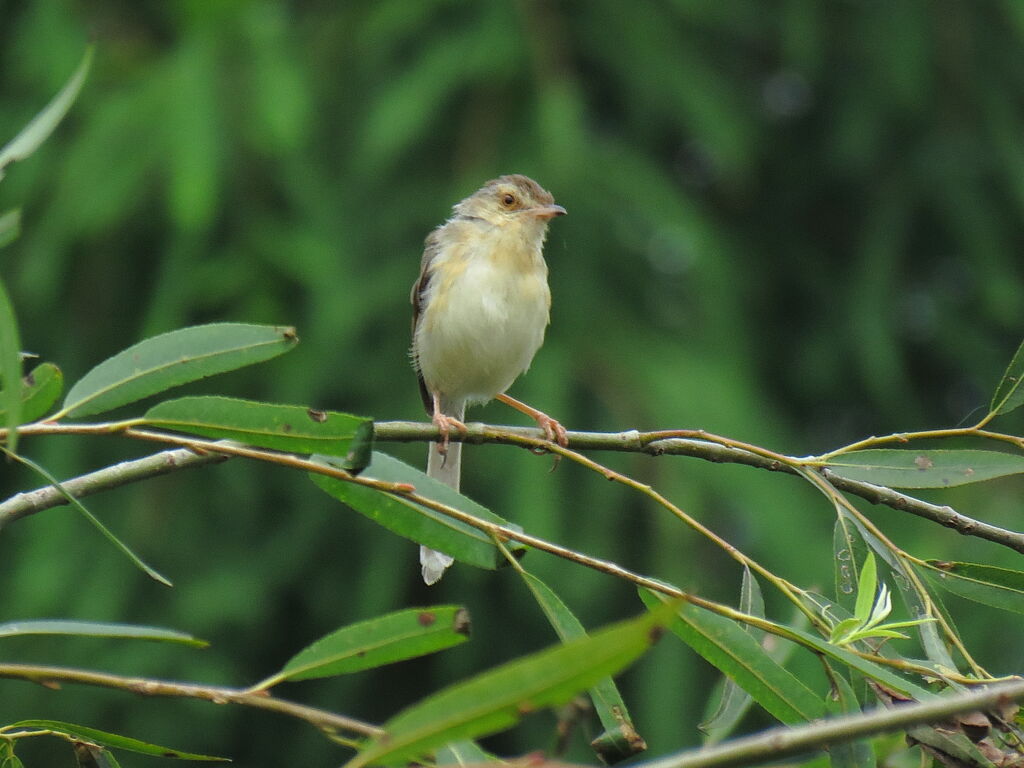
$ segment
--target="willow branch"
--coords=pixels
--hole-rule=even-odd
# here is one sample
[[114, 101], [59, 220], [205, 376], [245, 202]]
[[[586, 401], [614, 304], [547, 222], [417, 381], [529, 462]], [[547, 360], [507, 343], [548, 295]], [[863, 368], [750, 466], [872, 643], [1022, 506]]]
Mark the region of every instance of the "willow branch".
[[[386, 493], [399, 495], [415, 503], [471, 526], [491, 536], [505, 541], [513, 540], [583, 566], [633, 583], [659, 593], [678, 598], [731, 619], [744, 622], [802, 645], [806, 642], [782, 625], [742, 613], [728, 606], [704, 599], [657, 580], [638, 574], [611, 562], [592, 557], [569, 548], [503, 525], [479, 518], [461, 510], [419, 495], [413, 485], [379, 480], [353, 475], [342, 469], [295, 455], [255, 448], [230, 441], [201, 439], [135, 428], [126, 422], [117, 424], [64, 426], [53, 424], [36, 424], [22, 429], [33, 434], [99, 434], [116, 432], [130, 438], [176, 445], [199, 455], [218, 455], [234, 456], [324, 475]], [[896, 667], [906, 672], [928, 676], [934, 674], [930, 669], [906, 662], [868, 654], [858, 653], [864, 657], [883, 665]], [[532, 430], [530, 435], [507, 434], [507, 441], [514, 444], [528, 444], [535, 448], [544, 444], [538, 430]], [[973, 682], [949, 675], [954, 682]], [[552, 449], [562, 451], [567, 455], [574, 453], [556, 446]], [[502, 430], [491, 428], [500, 435]]]
[[[631, 430], [617, 433], [568, 432], [569, 444], [576, 450], [606, 450], [647, 454], [652, 456], [671, 455], [688, 456], [718, 463], [733, 463], [796, 475], [799, 469], [808, 466], [803, 461], [698, 430], [643, 432]], [[984, 539], [1024, 554], [1024, 533], [1004, 529], [959, 513], [949, 506], [932, 504], [885, 487], [839, 477], [825, 468], [815, 470], [822, 473], [833, 487], [877, 504], [924, 518], [966, 535]], [[168, 451], [100, 470], [62, 483], [77, 498], [157, 475], [224, 460], [226, 451], [196, 452], [186, 449], [179, 451]], [[76, 425], [53, 424], [44, 422], [19, 428], [20, 435], [116, 434], [180, 445], [190, 445], [193, 441], [131, 428], [134, 422]], [[65, 498], [51, 486], [16, 495], [0, 504], [0, 528], [12, 520], [67, 503]], [[540, 429], [472, 423], [464, 435], [454, 432], [449, 439], [476, 444], [521, 445], [523, 438], [543, 438]], [[425, 442], [438, 439], [436, 426], [417, 422], [391, 421], [375, 423], [375, 439], [384, 442]]]
[[[605, 450], [646, 454], [651, 456], [676, 455], [698, 458], [717, 463], [733, 463], [796, 475], [800, 466], [805, 466], [801, 460], [785, 456], [744, 444], [697, 430], [642, 432], [631, 430], [618, 433], [568, 432], [569, 445], [575, 450]], [[819, 470], [835, 489], [860, 497], [873, 504], [884, 505], [898, 511], [910, 513], [952, 529], [961, 534], [981, 538], [1024, 554], [1024, 533], [1001, 528], [959, 513], [949, 506], [932, 504], [886, 487], [843, 478], [825, 468]], [[491, 443], [517, 445], [522, 438], [544, 438], [543, 432], [537, 428], [498, 427], [472, 422], [464, 435], [453, 432], [449, 439], [475, 444]], [[381, 442], [411, 442], [437, 440], [438, 432], [433, 425], [415, 422], [393, 421], [375, 423], [374, 437]], [[689, 436], [665, 437], [669, 434]]]
[[724, 768], [728, 766], [751, 766], [826, 747], [831, 744], [849, 741], [881, 733], [900, 731], [915, 725], [937, 722], [961, 713], [1001, 709], [1010, 703], [1024, 699], [1024, 679], [951, 696], [932, 699], [926, 702], [901, 705], [892, 709], [879, 709], [861, 714], [844, 716], [798, 726], [773, 728], [755, 735], [735, 739], [723, 745], [687, 751], [663, 758], [636, 764], [636, 768]]
[[13, 664], [0, 664], [0, 678], [24, 680], [37, 683], [49, 688], [58, 688], [65, 683], [89, 685], [120, 690], [145, 696], [200, 699], [217, 704], [233, 704], [270, 711], [304, 721], [330, 734], [346, 733], [362, 737], [376, 737], [383, 734], [383, 730], [373, 725], [345, 716], [267, 695], [234, 688], [209, 686], [124, 676], [69, 668], [39, 665]]
[[[80, 498], [142, 480], [188, 468], [204, 466], [225, 461], [228, 457], [221, 454], [212, 453], [200, 454], [187, 449], [177, 449], [164, 451], [138, 459], [127, 461], [61, 482], [66, 491], [76, 498]], [[0, 504], [0, 529], [10, 522], [50, 508], [67, 504], [69, 500], [55, 487], [51, 485], [17, 494]]]

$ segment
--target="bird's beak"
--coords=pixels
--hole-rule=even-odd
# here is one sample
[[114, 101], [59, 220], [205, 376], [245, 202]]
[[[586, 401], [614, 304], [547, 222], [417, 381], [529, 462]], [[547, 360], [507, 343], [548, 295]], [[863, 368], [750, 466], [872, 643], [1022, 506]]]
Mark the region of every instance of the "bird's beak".
[[528, 209], [530, 214], [539, 219], [548, 220], [554, 217], [567, 214], [566, 208], [553, 203], [552, 205], [539, 206]]

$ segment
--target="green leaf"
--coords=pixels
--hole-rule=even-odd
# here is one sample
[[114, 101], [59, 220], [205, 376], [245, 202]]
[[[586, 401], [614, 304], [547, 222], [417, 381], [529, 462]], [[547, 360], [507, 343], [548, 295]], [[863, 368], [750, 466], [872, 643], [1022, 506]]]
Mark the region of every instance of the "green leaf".
[[88, 743], [75, 741], [72, 745], [78, 768], [120, 768], [118, 763], [111, 752], [102, 747], [98, 747]]
[[439, 766], [455, 766], [478, 765], [488, 762], [500, 762], [492, 755], [486, 752], [473, 741], [469, 740], [452, 742], [437, 750], [434, 765]]
[[[864, 739], [835, 743], [828, 746], [832, 768], [873, 768], [877, 764], [870, 742]], [[853, 689], [843, 674], [835, 671], [829, 676], [834, 685], [835, 699], [826, 697], [826, 706], [830, 715], [857, 714], [862, 711]]]
[[434, 694], [405, 710], [384, 724], [385, 735], [371, 741], [347, 764], [347, 768], [357, 768], [368, 765], [394, 765], [416, 759], [445, 744], [497, 732], [511, 726], [527, 713], [565, 703], [580, 691], [590, 687], [606, 676], [617, 673], [645, 652], [660, 635], [662, 626], [669, 617], [671, 607], [617, 624], [593, 634], [510, 662]]
[[867, 547], [853, 520], [844, 514], [837, 514], [833, 537], [833, 549], [835, 564], [836, 601], [846, 609], [853, 611], [858, 593], [857, 588], [858, 577], [867, 554]]
[[230, 323], [218, 323], [181, 329], [149, 338], [115, 355], [94, 368], [72, 387], [65, 399], [60, 416], [78, 417], [102, 413], [182, 384], [267, 360], [291, 349], [298, 342], [294, 328]]
[[24, 768], [23, 762], [15, 755], [14, 746], [14, 741], [5, 739], [0, 741], [0, 768]]
[[76, 739], [108, 747], [154, 756], [200, 761], [228, 761], [228, 758], [217, 757], [187, 752], [153, 744], [132, 738], [81, 725], [54, 720], [36, 719], [17, 721], [5, 727], [9, 729], [45, 729], [68, 735]]
[[907, 733], [910, 738], [929, 746], [949, 757], [941, 761], [945, 765], [975, 768], [997, 768], [964, 733], [950, 730], [946, 728], [938, 728], [928, 725], [919, 725], [907, 729]]
[[0, 405], [6, 413], [5, 426], [7, 430], [7, 449], [12, 453], [16, 453], [18, 436], [16, 429], [21, 422], [21, 400], [20, 387], [22, 372], [20, 343], [17, 323], [14, 310], [2, 281], [0, 281], [0, 384], [3, 388]]
[[[631, 720], [625, 703], [613, 679], [607, 676], [589, 689], [595, 710], [605, 730], [590, 743], [604, 764], [610, 765], [642, 752], [647, 748], [647, 744], [637, 731]], [[542, 580], [521, 569], [520, 574], [561, 641], [565, 643], [588, 636], [582, 624], [559, 597]]]
[[1024, 572], [973, 563], [929, 560], [926, 566], [919, 567], [923, 574], [934, 584], [956, 595], [987, 605], [1004, 610], [1024, 614]]
[[469, 639], [470, 629], [469, 615], [465, 608], [457, 605], [444, 605], [425, 608], [406, 609], [344, 627], [318, 640], [297, 654], [285, 664], [281, 671], [254, 687], [258, 691], [284, 681], [311, 679], [351, 673], [433, 653], [462, 643]]
[[246, 444], [300, 454], [319, 453], [334, 456], [345, 456], [344, 467], [352, 472], [363, 469], [370, 458], [373, 428], [371, 420], [339, 412], [317, 410], [305, 407], [264, 403], [255, 401], [216, 396], [191, 396], [159, 403], [147, 411], [143, 419], [147, 425], [214, 438], [234, 440]]
[[876, 599], [877, 577], [877, 568], [875, 559], [872, 553], [869, 553], [861, 570], [858, 582], [858, 590], [854, 613], [855, 618], [861, 622], [867, 622], [871, 614]]
[[861, 627], [863, 623], [862, 619], [855, 616], [841, 621], [832, 628], [829, 641], [832, 643], [845, 643], [850, 641], [846, 637], [855, 630]]
[[75, 100], [86, 78], [93, 56], [93, 49], [91, 45], [86, 51], [77, 69], [62, 89], [41, 112], [36, 115], [19, 133], [16, 137], [0, 150], [0, 179], [2, 179], [6, 166], [12, 163], [27, 158], [41, 145], [57, 126]]
[[[723, 676], [717, 691], [717, 706], [712, 714], [698, 725], [698, 729], [706, 735], [704, 745], [716, 743], [729, 734], [734, 729], [753, 703], [751, 696], [727, 676]], [[763, 618], [765, 614], [763, 596], [756, 578], [744, 564], [741, 586], [739, 610], [744, 613]], [[740, 624], [741, 628], [761, 643], [765, 634], [764, 630], [748, 625]], [[781, 663], [779, 659], [769, 653], [774, 660]]]
[[896, 488], [945, 488], [983, 481], [1024, 472], [1024, 456], [1004, 452], [977, 450], [936, 450], [870, 449], [842, 454], [827, 462], [826, 466], [837, 475], [847, 479]]
[[[819, 696], [796, 677], [772, 659], [758, 642], [736, 622], [693, 605], [684, 603], [676, 607], [676, 618], [668, 627], [703, 658], [736, 683], [770, 714], [785, 724], [801, 723], [823, 716], [824, 708]], [[668, 599], [662, 595], [642, 588], [639, 593], [644, 603], [650, 607], [660, 605]]]
[[[31, 423], [46, 414], [59, 397], [63, 388], [63, 375], [59, 368], [51, 363], [42, 363], [22, 378], [20, 393], [21, 414], [20, 423]], [[0, 406], [0, 419], [6, 418], [6, 409]], [[4, 402], [5, 394], [0, 391], [0, 402]]]
[[[840, 513], [857, 531], [865, 543], [883, 560], [890, 570], [890, 580], [899, 588], [901, 596], [907, 609], [911, 615], [919, 619], [927, 618], [929, 614], [928, 603], [936, 604], [934, 598], [926, 592], [923, 595], [913, 581], [911, 572], [901, 558], [892, 551], [888, 545], [864, 527], [848, 510], [842, 509]], [[919, 625], [920, 639], [928, 659], [940, 667], [948, 669], [956, 669], [956, 664], [938, 630], [936, 622], [929, 621]]]
[[1024, 404], [1024, 388], [1020, 385], [1024, 377], [1024, 342], [1022, 342], [1011, 361], [994, 393], [990, 406], [990, 415], [997, 415], [1007, 413]]
[[0, 624], [0, 638], [22, 635], [64, 635], [138, 639], [165, 642], [178, 643], [195, 647], [207, 647], [208, 643], [189, 634], [156, 627], [110, 623], [69, 620], [31, 620]]
[[20, 209], [12, 209], [0, 214], [0, 247], [4, 247], [17, 239], [20, 234]]
[[14, 753], [12, 748], [11, 752], [2, 754], [2, 759], [0, 759], [0, 768], [25, 768], [24, 764]]
[[8, 455], [27, 466], [43, 477], [65, 497], [71, 505], [99, 530], [101, 534], [127, 557], [130, 561], [151, 578], [167, 586], [173, 586], [169, 580], [147, 564], [126, 545], [97, 518], [50, 473], [41, 466], [26, 457], [14, 454], [7, 451]]
[[937, 695], [927, 689], [905, 679], [874, 662], [824, 640], [818, 636], [797, 628], [790, 626], [785, 630], [799, 638], [802, 643], [854, 670], [918, 701], [932, 700]]
[[[383, 493], [374, 489], [311, 472], [311, 479], [323, 490], [361, 514], [399, 535], [450, 555], [460, 562], [491, 570], [508, 563], [486, 533], [408, 500], [404, 497]], [[374, 451], [371, 462], [361, 476], [388, 482], [408, 483], [414, 486], [419, 494], [482, 519], [518, 529], [470, 499], [454, 491], [446, 485], [388, 455]], [[336, 467], [330, 457], [314, 456], [313, 460]], [[523, 550], [522, 545], [512, 545], [514, 549]]]

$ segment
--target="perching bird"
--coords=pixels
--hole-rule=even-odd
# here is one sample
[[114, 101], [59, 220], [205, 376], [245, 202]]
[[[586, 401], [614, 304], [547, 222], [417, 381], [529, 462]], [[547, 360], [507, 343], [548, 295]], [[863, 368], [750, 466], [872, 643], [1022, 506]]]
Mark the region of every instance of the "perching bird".
[[[496, 398], [536, 419], [549, 439], [566, 445], [566, 433], [560, 424], [543, 413], [504, 394], [519, 375], [526, 371], [541, 344], [549, 321], [550, 293], [547, 283], [548, 270], [542, 254], [549, 219], [567, 213], [540, 184], [523, 175], [506, 175], [486, 183], [482, 188], [453, 207], [453, 216], [427, 236], [420, 274], [411, 291], [413, 310], [413, 340], [411, 353], [426, 410], [441, 432], [441, 442], [428, 451], [427, 474], [458, 490], [460, 477], [461, 443], [448, 444], [450, 430], [466, 430], [463, 421], [466, 405], [486, 402]], [[437, 582], [453, 559], [447, 555], [422, 546], [420, 554], [423, 578], [428, 585]]]

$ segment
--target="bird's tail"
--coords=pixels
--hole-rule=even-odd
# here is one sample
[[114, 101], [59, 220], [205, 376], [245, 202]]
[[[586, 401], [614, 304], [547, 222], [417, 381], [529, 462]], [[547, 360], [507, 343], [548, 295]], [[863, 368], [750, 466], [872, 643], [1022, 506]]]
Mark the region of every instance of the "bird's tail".
[[[458, 492], [460, 487], [460, 478], [462, 442], [449, 442], [446, 454], [440, 453], [436, 443], [428, 443], [427, 475], [442, 482]], [[453, 557], [421, 545], [420, 552], [420, 560], [423, 579], [428, 586], [440, 580], [446, 570], [453, 562]], [[464, 420], [465, 403], [455, 405], [441, 398], [441, 412], [460, 421]]]

